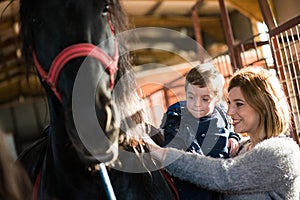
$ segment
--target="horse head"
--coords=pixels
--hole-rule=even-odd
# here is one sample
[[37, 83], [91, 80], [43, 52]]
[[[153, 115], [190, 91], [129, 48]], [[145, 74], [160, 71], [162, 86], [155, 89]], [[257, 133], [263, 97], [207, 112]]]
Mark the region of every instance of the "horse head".
[[[31, 0], [20, 0], [20, 10], [21, 32], [23, 43], [23, 54], [30, 65], [35, 65], [42, 84], [46, 90], [50, 112], [50, 124], [47, 137], [37, 144], [37, 142], [21, 155], [20, 159], [29, 173], [34, 185], [34, 197], [41, 199], [105, 199], [103, 185], [93, 167], [100, 162], [113, 162], [117, 157], [121, 167], [128, 166], [128, 171], [110, 168], [109, 175], [114, 185], [118, 199], [173, 199], [172, 192], [159, 170], [151, 173], [137, 154], [144, 152], [145, 145], [142, 140], [143, 135], [147, 132], [146, 120], [142, 102], [135, 90], [136, 86], [134, 74], [126, 52], [124, 41], [113, 36], [127, 29], [126, 23], [127, 21], [118, 0], [112, 0], [108, 2], [104, 0], [53, 0], [49, 1]], [[142, 172], [146, 169], [147, 173], [130, 173], [131, 168], [138, 169]], [[103, 133], [104, 137], [98, 137], [89, 133], [93, 131]], [[95, 119], [89, 117], [96, 115], [97, 123], [89, 123]], [[135, 152], [132, 154], [122, 154], [122, 149], [124, 153]], [[38, 156], [31, 152], [40, 152]], [[136, 168], [132, 160], [136, 163]]]
[[119, 131], [117, 122], [119, 117], [112, 99], [111, 90], [114, 83], [115, 73], [118, 68], [118, 44], [116, 39], [112, 39], [115, 32], [121, 30], [115, 29], [114, 13], [120, 14], [115, 10], [119, 9], [118, 2], [109, 2], [102, 0], [94, 0], [87, 2], [84, 0], [70, 0], [62, 1], [56, 0], [50, 1], [28, 0], [20, 0], [20, 7], [21, 33], [23, 41], [23, 52], [29, 63], [34, 63], [37, 69], [38, 74], [47, 94], [50, 111], [50, 132], [59, 132], [50, 136], [59, 142], [55, 144], [61, 151], [69, 142], [76, 149], [81, 160], [85, 162], [94, 162], [95, 160], [86, 149], [81, 141], [76, 127], [74, 121], [74, 115], [72, 106], [74, 95], [84, 95], [82, 94], [74, 94], [74, 84], [79, 71], [82, 66], [92, 68], [84, 79], [89, 80], [101, 77], [101, 79], [98, 83], [94, 98], [94, 105], [97, 115], [98, 121], [103, 132], [108, 138], [110, 142], [103, 143], [94, 150], [93, 155], [102, 154], [109, 161], [116, 157], [115, 151], [111, 148], [112, 144], [118, 142]]

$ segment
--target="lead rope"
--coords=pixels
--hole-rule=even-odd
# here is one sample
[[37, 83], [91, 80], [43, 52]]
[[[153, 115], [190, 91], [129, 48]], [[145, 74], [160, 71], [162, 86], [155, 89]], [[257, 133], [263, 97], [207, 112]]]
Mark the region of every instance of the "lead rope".
[[[111, 182], [109, 177], [108, 174], [106, 167], [104, 163], [100, 163], [99, 166], [99, 173], [101, 178], [106, 192], [106, 197], [107, 195], [108, 200], [116, 200], [116, 198]], [[109, 18], [110, 17], [107, 17], [109, 25], [113, 35], [114, 36], [115, 31], [111, 21]], [[110, 76], [110, 80], [113, 80], [113, 74], [116, 72], [110, 71], [109, 70]], [[111, 90], [113, 87], [114, 82], [110, 82], [111, 86], [110, 84]], [[116, 50], [115, 53], [116, 55]], [[115, 42], [116, 44], [116, 41]], [[118, 50], [117, 51], [118, 53]]]
[[110, 179], [107, 172], [106, 167], [104, 163], [100, 163], [99, 166], [100, 167], [99, 171], [101, 179], [102, 179], [108, 200], [116, 200], [116, 197], [111, 184]]

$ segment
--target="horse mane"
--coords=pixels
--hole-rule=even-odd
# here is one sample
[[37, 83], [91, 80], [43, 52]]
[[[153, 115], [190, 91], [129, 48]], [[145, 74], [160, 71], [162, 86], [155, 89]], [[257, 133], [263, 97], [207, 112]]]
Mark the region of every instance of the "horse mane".
[[[118, 95], [117, 98], [114, 98], [117, 108], [121, 116], [122, 121], [121, 125], [120, 138], [119, 144], [126, 146], [130, 146], [134, 148], [138, 146], [141, 142], [142, 134], [147, 132], [145, 122], [147, 118], [146, 113], [144, 109], [143, 102], [136, 90], [137, 86], [135, 74], [133, 70], [132, 63], [129, 52], [126, 49], [126, 35], [125, 33], [125, 39], [123, 34], [119, 43], [119, 50], [122, 54], [119, 60], [119, 69], [117, 74], [116, 83], [118, 87], [114, 89], [116, 94]], [[113, 22], [117, 31], [116, 34], [123, 32], [132, 28], [132, 25], [130, 24], [127, 16], [123, 9], [119, 0], [113, 0], [113, 16], [114, 21]], [[142, 133], [138, 133], [137, 128], [142, 128]], [[135, 90], [131, 90], [132, 87]]]

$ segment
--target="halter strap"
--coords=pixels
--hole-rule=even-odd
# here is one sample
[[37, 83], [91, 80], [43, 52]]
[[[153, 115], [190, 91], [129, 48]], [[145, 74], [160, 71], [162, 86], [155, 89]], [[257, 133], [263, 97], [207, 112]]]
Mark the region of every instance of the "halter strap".
[[88, 43], [81, 43], [72, 45], [66, 48], [57, 55], [53, 61], [51, 65], [48, 73], [43, 69], [37, 58], [36, 53], [33, 53], [34, 62], [41, 77], [43, 81], [44, 81], [50, 86], [52, 90], [59, 100], [62, 103], [62, 98], [56, 87], [59, 75], [62, 69], [66, 63], [75, 58], [89, 56], [94, 58], [98, 60], [103, 66], [105, 70], [110, 76], [110, 88], [112, 91], [114, 84], [114, 74], [118, 69], [118, 46], [116, 38], [114, 42], [115, 49], [114, 56], [111, 58], [108, 54], [98, 47], [92, 44]]
[[[118, 69], [118, 57], [119, 59], [118, 44], [116, 38], [114, 38], [114, 54], [112, 58], [105, 52], [100, 48], [92, 44], [88, 43], [82, 43], [76, 44], [69, 46], [64, 49], [56, 56], [51, 65], [48, 73], [43, 69], [36, 55], [35, 51], [33, 51], [33, 56], [34, 62], [43, 82], [44, 80], [51, 88], [51, 89], [62, 104], [62, 98], [56, 87], [59, 75], [62, 69], [66, 63], [75, 58], [81, 57], [85, 57], [89, 56], [94, 58], [98, 60], [103, 66], [105, 70], [110, 76], [110, 90], [112, 90], [114, 86], [114, 74]], [[115, 30], [109, 15], [107, 15], [107, 19], [111, 32], [114, 37]]]

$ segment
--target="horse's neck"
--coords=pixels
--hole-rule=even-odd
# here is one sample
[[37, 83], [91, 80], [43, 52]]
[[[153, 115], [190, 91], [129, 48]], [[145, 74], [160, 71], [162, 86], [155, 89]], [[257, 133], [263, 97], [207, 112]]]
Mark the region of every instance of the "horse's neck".
[[48, 102], [50, 117], [50, 124], [48, 136], [48, 145], [50, 149], [48, 151], [48, 156], [50, 155], [57, 158], [54, 159], [57, 159], [62, 156], [64, 156], [60, 154], [65, 154], [68, 152], [65, 149], [67, 145], [70, 141], [67, 131], [67, 124], [63, 108], [60, 104], [60, 102], [53, 98], [49, 97], [48, 98]]
[[66, 122], [65, 122], [66, 120], [64, 115], [65, 111], [63, 108], [63, 107], [59, 101], [53, 96], [48, 95], [47, 97], [49, 110], [50, 118], [50, 127], [54, 128], [58, 128], [60, 129], [64, 127], [65, 127]]
[[49, 109], [50, 117], [50, 125], [48, 133], [48, 145], [45, 157], [45, 159], [47, 174], [53, 177], [48, 177], [48, 179], [53, 179], [72, 180], [73, 175], [71, 174], [75, 171], [79, 172], [85, 171], [87, 167], [83, 166], [85, 165], [80, 162], [80, 160], [71, 144], [71, 141], [67, 132], [67, 124], [64, 113], [65, 113], [60, 104], [56, 99], [48, 98]]
[[51, 96], [50, 98], [48, 94], [48, 104], [50, 117], [50, 128], [51, 132], [65, 132], [66, 128], [65, 127], [66, 122], [64, 114], [64, 109], [63, 111], [62, 107], [58, 101], [52, 97]]

